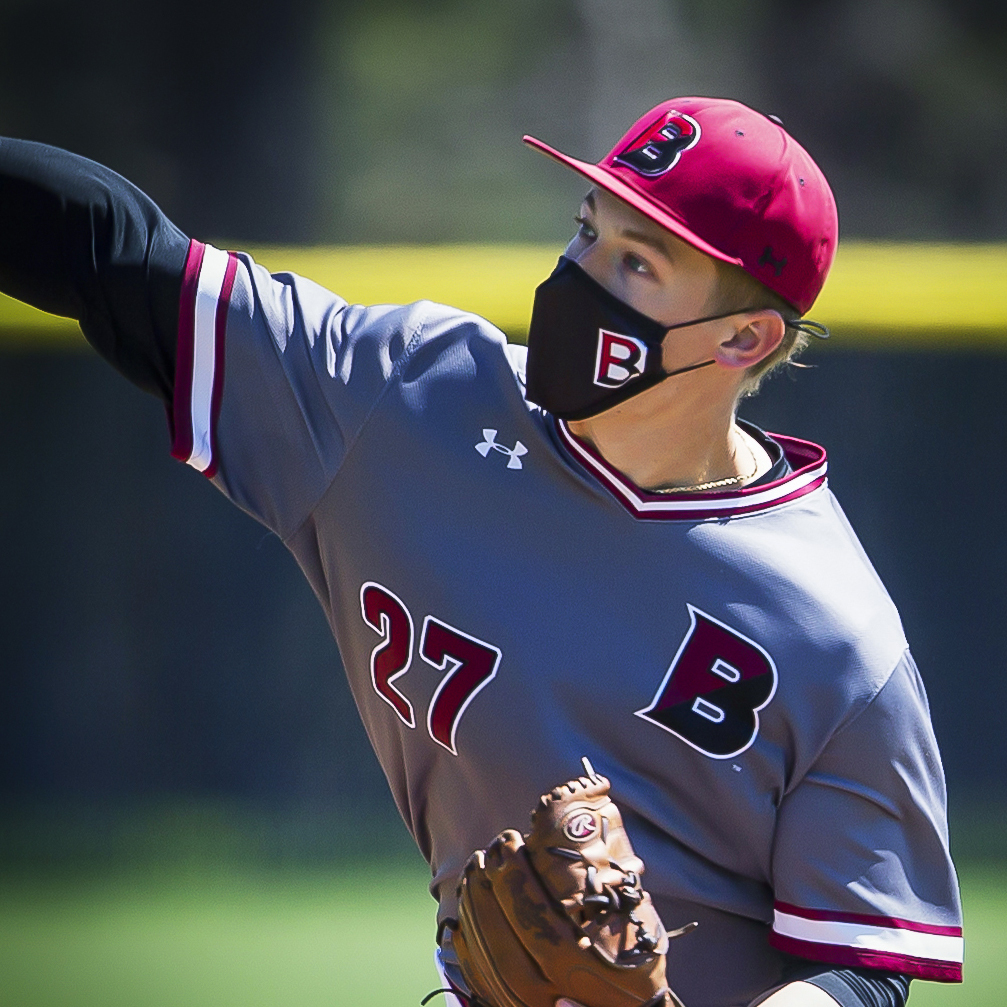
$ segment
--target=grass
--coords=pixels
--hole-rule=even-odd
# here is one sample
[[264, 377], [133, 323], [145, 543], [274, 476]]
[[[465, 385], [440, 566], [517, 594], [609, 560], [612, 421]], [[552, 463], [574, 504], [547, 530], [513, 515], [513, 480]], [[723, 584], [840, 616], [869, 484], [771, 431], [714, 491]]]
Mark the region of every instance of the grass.
[[167, 876], [124, 876], [111, 879], [5, 879], [0, 889], [0, 1004], [6, 1007], [282, 1007], [317, 1007], [347, 1004], [411, 1007], [438, 984], [432, 960], [433, 902], [426, 893], [427, 873], [422, 865], [350, 865], [345, 874], [180, 872]]
[[[438, 983], [432, 963], [433, 903], [426, 894], [426, 870], [420, 863], [394, 861], [350, 864], [337, 876], [328, 871], [165, 869], [98, 875], [7, 874], [0, 878], [0, 1006], [5, 1007], [323, 1007], [412, 1007]], [[962, 871], [967, 941], [966, 981], [961, 987], [915, 982], [911, 999], [912, 1007], [969, 1007], [1000, 1002], [1007, 949], [1007, 867], [975, 867]]]

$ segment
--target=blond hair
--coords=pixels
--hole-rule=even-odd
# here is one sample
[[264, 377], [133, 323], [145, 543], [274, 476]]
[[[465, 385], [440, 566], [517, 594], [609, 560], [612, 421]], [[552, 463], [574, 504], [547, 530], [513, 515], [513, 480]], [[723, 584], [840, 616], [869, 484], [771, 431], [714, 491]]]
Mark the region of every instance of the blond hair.
[[[800, 319], [800, 314], [790, 303], [767, 287], [740, 266], [717, 260], [717, 282], [711, 297], [711, 309], [716, 312], [736, 310], [768, 309], [778, 311], [785, 323]], [[806, 333], [788, 324], [783, 339], [778, 347], [762, 360], [747, 369], [741, 388], [741, 396], [751, 396], [757, 392], [763, 380], [772, 372], [792, 362], [808, 346], [809, 338]]]

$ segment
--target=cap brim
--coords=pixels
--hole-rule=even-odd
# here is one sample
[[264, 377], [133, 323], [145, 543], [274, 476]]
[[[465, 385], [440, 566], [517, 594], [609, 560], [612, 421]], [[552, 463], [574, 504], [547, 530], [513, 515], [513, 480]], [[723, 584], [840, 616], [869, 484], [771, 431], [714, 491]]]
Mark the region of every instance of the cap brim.
[[743, 266], [743, 259], [729, 255], [714, 247], [692, 231], [666, 210], [643, 193], [631, 186], [604, 166], [584, 162], [564, 154], [530, 135], [524, 135], [523, 142], [579, 173], [597, 185], [621, 199], [647, 217], [699, 250], [717, 259], [734, 265]]

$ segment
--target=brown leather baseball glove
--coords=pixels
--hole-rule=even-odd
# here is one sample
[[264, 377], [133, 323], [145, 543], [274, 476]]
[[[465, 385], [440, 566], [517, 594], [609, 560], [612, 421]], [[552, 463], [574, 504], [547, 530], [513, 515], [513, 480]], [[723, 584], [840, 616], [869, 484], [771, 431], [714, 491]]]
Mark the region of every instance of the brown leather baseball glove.
[[665, 958], [669, 940], [694, 928], [694, 922], [669, 935], [639, 880], [644, 864], [634, 853], [617, 807], [609, 797], [610, 781], [596, 774], [585, 758], [585, 776], [563, 784], [542, 797], [531, 815], [532, 829], [525, 837], [513, 830], [502, 832], [486, 850], [475, 852], [465, 868], [459, 891], [459, 920], [452, 938], [463, 976], [475, 998], [474, 1007], [554, 1007], [558, 998], [568, 998], [587, 1007], [683, 1007], [666, 983]]

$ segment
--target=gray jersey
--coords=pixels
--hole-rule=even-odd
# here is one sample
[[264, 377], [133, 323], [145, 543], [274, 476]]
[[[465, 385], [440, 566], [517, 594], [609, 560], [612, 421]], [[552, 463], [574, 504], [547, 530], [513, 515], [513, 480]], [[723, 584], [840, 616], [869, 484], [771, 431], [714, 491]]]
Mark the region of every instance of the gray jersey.
[[961, 978], [962, 942], [957, 882], [948, 852], [943, 776], [923, 688], [892, 604], [826, 484], [826, 455], [814, 444], [778, 437], [794, 472], [767, 487], [669, 497], [644, 493], [523, 396], [520, 355], [486, 320], [437, 304], [355, 307], [314, 284], [193, 242], [182, 296], [173, 453], [209, 475], [232, 500], [277, 533], [297, 558], [329, 618], [363, 720], [406, 824], [430, 864], [441, 919], [454, 915], [457, 874], [470, 853], [506, 827], [524, 827], [537, 795], [578, 771], [581, 755], [611, 779], [656, 904], [669, 927], [698, 919], [700, 928], [671, 946], [668, 975], [691, 1006], [740, 1004], [781, 981], [788, 953], [819, 962], [873, 966], [951, 982]]

